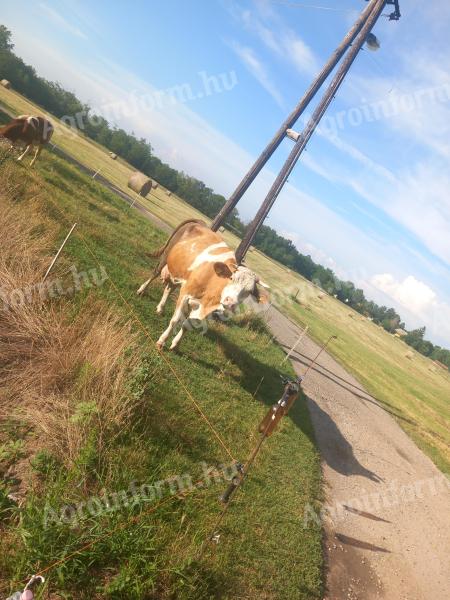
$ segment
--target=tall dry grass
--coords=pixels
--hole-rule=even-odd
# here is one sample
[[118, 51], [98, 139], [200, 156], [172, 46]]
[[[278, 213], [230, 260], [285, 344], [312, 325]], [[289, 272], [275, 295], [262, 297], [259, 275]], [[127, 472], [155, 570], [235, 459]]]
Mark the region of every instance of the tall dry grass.
[[87, 441], [93, 442], [99, 452], [129, 422], [136, 400], [129, 392], [127, 383], [139, 361], [136, 339], [129, 326], [104, 303], [89, 296], [81, 308], [69, 304], [72, 300], [42, 296], [35, 285], [40, 282], [54, 250], [52, 239], [54, 235], [50, 225], [40, 213], [33, 184], [24, 192], [28, 202], [15, 202], [17, 180], [4, 168], [2, 175], [0, 194], [0, 387], [0, 417], [12, 416], [28, 423], [38, 436], [36, 446], [40, 447], [39, 438], [43, 439], [43, 445], [68, 466], [72, 464]]

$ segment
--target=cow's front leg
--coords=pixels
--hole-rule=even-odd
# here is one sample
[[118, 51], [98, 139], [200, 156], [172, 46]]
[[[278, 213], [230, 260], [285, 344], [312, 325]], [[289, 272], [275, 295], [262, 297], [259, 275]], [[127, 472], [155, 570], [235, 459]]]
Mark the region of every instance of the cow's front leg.
[[166, 330], [163, 333], [158, 340], [156, 345], [160, 349], [163, 347], [168, 338], [172, 331], [181, 321], [185, 319], [185, 312], [188, 307], [189, 303], [189, 296], [184, 296], [179, 298], [175, 311]]
[[183, 335], [185, 330], [187, 329], [189, 322], [189, 318], [184, 320], [180, 328], [180, 329], [176, 335], [173, 339], [169, 349], [174, 350], [178, 345]]
[[25, 149], [23, 153], [19, 156], [17, 160], [20, 162], [26, 155], [31, 149], [32, 148], [32, 144], [29, 144]]
[[189, 329], [195, 328], [194, 322], [199, 322], [203, 326], [207, 323], [204, 320], [204, 315], [200, 303], [194, 299], [189, 300], [189, 307], [191, 311], [188, 317], [183, 322], [180, 329], [174, 338], [170, 346], [170, 350], [174, 350], [178, 345], [185, 331]]
[[156, 313], [160, 315], [161, 314], [162, 314], [168, 298], [171, 292], [174, 288], [173, 284], [169, 282], [166, 286], [163, 293], [161, 300], [156, 309]]
[[42, 146], [40, 143], [37, 148], [34, 156], [30, 164], [30, 167], [32, 167], [35, 163], [42, 150]]

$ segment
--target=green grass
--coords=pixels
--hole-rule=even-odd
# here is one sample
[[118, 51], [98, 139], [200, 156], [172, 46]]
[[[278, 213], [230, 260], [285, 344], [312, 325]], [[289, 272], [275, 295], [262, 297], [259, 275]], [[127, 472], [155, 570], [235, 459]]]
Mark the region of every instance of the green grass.
[[[142, 335], [143, 358], [130, 384], [130, 392], [143, 398], [129, 425], [109, 443], [104, 454], [96, 451], [95, 430], [70, 470], [47, 451], [43, 439], [34, 449], [33, 432], [12, 426], [1, 429], [0, 438], [9, 462], [24, 446], [31, 450], [29, 470], [34, 473], [25, 504], [19, 508], [1, 501], [0, 577], [5, 595], [20, 588], [20, 581], [100, 536], [99, 542], [49, 571], [43, 594], [68, 598], [195, 598], [286, 598], [310, 600], [321, 597], [322, 581], [321, 528], [303, 528], [304, 506], [320, 501], [320, 466], [304, 397], [300, 399], [278, 431], [267, 441], [251, 473], [223, 521], [219, 545], [210, 545], [200, 558], [199, 551], [219, 513], [218, 495], [226, 489], [225, 481], [164, 505], [151, 514], [145, 514], [151, 505], [142, 504], [88, 519], [73, 527], [42, 523], [49, 508], [58, 511], [62, 506], [89, 499], [105, 490], [109, 493], [128, 488], [131, 482], [150, 483], [187, 472], [195, 479], [202, 477], [201, 460], [212, 466], [230, 462], [155, 349], [154, 344]], [[155, 307], [163, 289], [157, 283], [143, 300], [134, 293], [152, 266], [146, 255], [163, 242], [163, 235], [124, 202], [62, 160], [46, 153], [33, 172], [9, 161], [0, 167], [14, 169], [17, 184], [13, 201], [27, 211], [29, 198], [38, 188], [40, 209], [55, 226], [55, 250], [74, 221], [79, 225], [64, 251], [64, 266], [75, 264], [78, 272], [103, 266], [110, 278], [103, 286], [84, 291], [63, 300], [68, 315], [76, 315], [93, 296], [99, 296], [126, 318], [131, 315], [112, 285], [112, 281], [155, 340], [170, 318], [173, 300], [164, 319], [155, 315]], [[237, 459], [244, 461], [257, 439], [256, 427], [269, 406], [281, 396], [280, 364], [284, 354], [272, 341], [259, 318], [243, 318], [241, 324], [213, 324], [204, 337], [194, 332], [185, 336], [179, 353], [169, 355], [172, 364]], [[92, 407], [86, 406], [73, 418], [82, 418]], [[131, 516], [143, 514], [136, 522], [123, 526]], [[293, 373], [285, 362], [283, 373]], [[95, 253], [95, 261], [86, 246]]]
[[[300, 325], [308, 325], [311, 336], [321, 343], [334, 333], [340, 337], [328, 349], [348, 371], [354, 374], [398, 421], [400, 425], [435, 463], [443, 472], [450, 473], [450, 374], [438, 368], [428, 359], [415, 352], [411, 360], [406, 357], [409, 347], [332, 297], [318, 298], [319, 290], [310, 282], [259, 252], [248, 253], [247, 263], [270, 284], [274, 303]], [[153, 320], [152, 310], [159, 292], [153, 291], [147, 303], [136, 303], [133, 293], [136, 281], [140, 282], [147, 271], [144, 252], [160, 240], [160, 236], [146, 224], [144, 229], [137, 225], [131, 231], [126, 211], [115, 198], [107, 194], [104, 199], [89, 208], [86, 198], [82, 204], [83, 212], [89, 214], [88, 222], [101, 223], [101, 235], [91, 232], [103, 261], [107, 261], [111, 252], [118, 253], [130, 244], [133, 261], [120, 258], [121, 264], [133, 272], [125, 279], [119, 267], [117, 274], [135, 306], [155, 328], [155, 336], [161, 329], [161, 323]], [[55, 134], [55, 142], [91, 168], [101, 168], [101, 172], [120, 188], [127, 191], [127, 179], [133, 168], [122, 160], [112, 161], [106, 150], [80, 135], [70, 135], [62, 125]], [[42, 164], [37, 163], [51, 185], [59, 185], [59, 194], [73, 195], [74, 201], [65, 200], [64, 206], [69, 205], [67, 222], [60, 234], [61, 240], [75, 214], [72, 205], [77, 202], [79, 190], [92, 185], [96, 195], [103, 197], [103, 191], [92, 183], [69, 169], [70, 177], [62, 171], [62, 166], [49, 170], [56, 163], [44, 151]], [[173, 227], [190, 216], [203, 216], [175, 195], [168, 197], [164, 189], [160, 187], [141, 202], [152, 212]], [[0, 87], [0, 102], [15, 113], [44, 112], [15, 92]], [[112, 227], [113, 223], [119, 226], [105, 248], [101, 242], [104, 226]], [[237, 238], [228, 232], [224, 236], [233, 247], [237, 244]], [[185, 347], [195, 353], [198, 344], [189, 340]], [[86, 260], [85, 252], [80, 246], [77, 251]], [[297, 292], [300, 305], [291, 298]], [[181, 356], [174, 358], [178, 365], [184, 360]], [[191, 374], [190, 369], [184, 365], [188, 378]], [[82, 183], [70, 182], [71, 176]], [[140, 223], [139, 218], [133, 218], [133, 223]], [[121, 238], [116, 245], [115, 234]], [[227, 418], [234, 412], [226, 410]], [[244, 338], [240, 348], [246, 348]], [[203, 345], [201, 352], [209, 352]], [[266, 394], [267, 390], [261, 388], [261, 393]], [[82, 197], [91, 193], [86, 191]]]

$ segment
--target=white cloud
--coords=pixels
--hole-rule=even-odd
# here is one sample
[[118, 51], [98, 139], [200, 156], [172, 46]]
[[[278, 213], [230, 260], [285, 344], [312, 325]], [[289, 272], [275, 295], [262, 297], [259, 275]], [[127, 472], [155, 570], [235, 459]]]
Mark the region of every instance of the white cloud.
[[400, 311], [401, 316], [407, 321], [408, 328], [414, 328], [426, 325], [427, 329], [426, 338], [447, 346], [450, 338], [450, 305], [440, 300], [435, 291], [426, 284], [411, 275], [402, 280], [396, 279], [391, 273], [384, 273], [373, 276], [370, 281], [363, 283], [362, 287], [373, 297], [376, 292], [381, 292], [381, 296], [375, 298], [383, 303], [383, 296]]
[[64, 17], [58, 12], [44, 3], [40, 3], [39, 6], [41, 10], [55, 25], [76, 36], [87, 40], [86, 34]]
[[318, 69], [318, 63], [310, 47], [298, 36], [290, 30], [287, 30], [282, 37], [282, 42], [284, 49], [285, 56], [292, 61], [299, 72], [303, 74], [314, 74]]
[[402, 281], [397, 281], [392, 274], [386, 273], [374, 275], [371, 279], [371, 283], [380, 290], [390, 296], [401, 305], [413, 313], [419, 315], [425, 310], [434, 305], [436, 301], [436, 293], [427, 285], [411, 275], [407, 277]]
[[243, 9], [237, 4], [229, 3], [228, 8], [235, 20], [244, 26], [246, 30], [255, 34], [267, 48], [279, 58], [291, 65], [302, 75], [311, 75], [318, 71], [319, 63], [313, 51], [300, 36], [284, 23], [282, 19], [273, 11], [267, 3], [256, 2], [255, 10]]
[[230, 44], [233, 50], [237, 55], [251, 74], [272, 97], [282, 109], [284, 105], [283, 98], [279, 90], [270, 78], [266, 67], [258, 57], [253, 49], [246, 46], [242, 46], [238, 42], [234, 41]]

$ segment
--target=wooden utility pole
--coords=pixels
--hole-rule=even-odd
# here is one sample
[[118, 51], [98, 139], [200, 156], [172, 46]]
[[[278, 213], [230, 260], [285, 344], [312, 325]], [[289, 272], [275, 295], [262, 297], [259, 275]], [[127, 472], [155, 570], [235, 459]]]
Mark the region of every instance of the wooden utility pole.
[[[294, 148], [252, 223], [238, 249], [237, 259], [239, 263], [244, 256], [293, 167], [326, 110], [370, 32], [386, 5], [391, 4], [395, 6], [395, 11], [390, 15], [390, 19], [397, 20], [400, 16], [398, 5], [398, 0], [370, 0], [370, 2], [305, 94], [303, 98], [284, 122], [273, 138], [235, 190], [212, 223], [211, 228], [215, 231], [223, 224], [240, 199], [259, 173], [298, 119], [305, 110], [320, 88], [344, 55], [351, 48], [346, 57], [343, 64], [334, 78], [319, 106], [303, 132], [299, 137]], [[286, 170], [288, 175], [283, 177]], [[294, 154], [296, 158], [292, 161]]]

